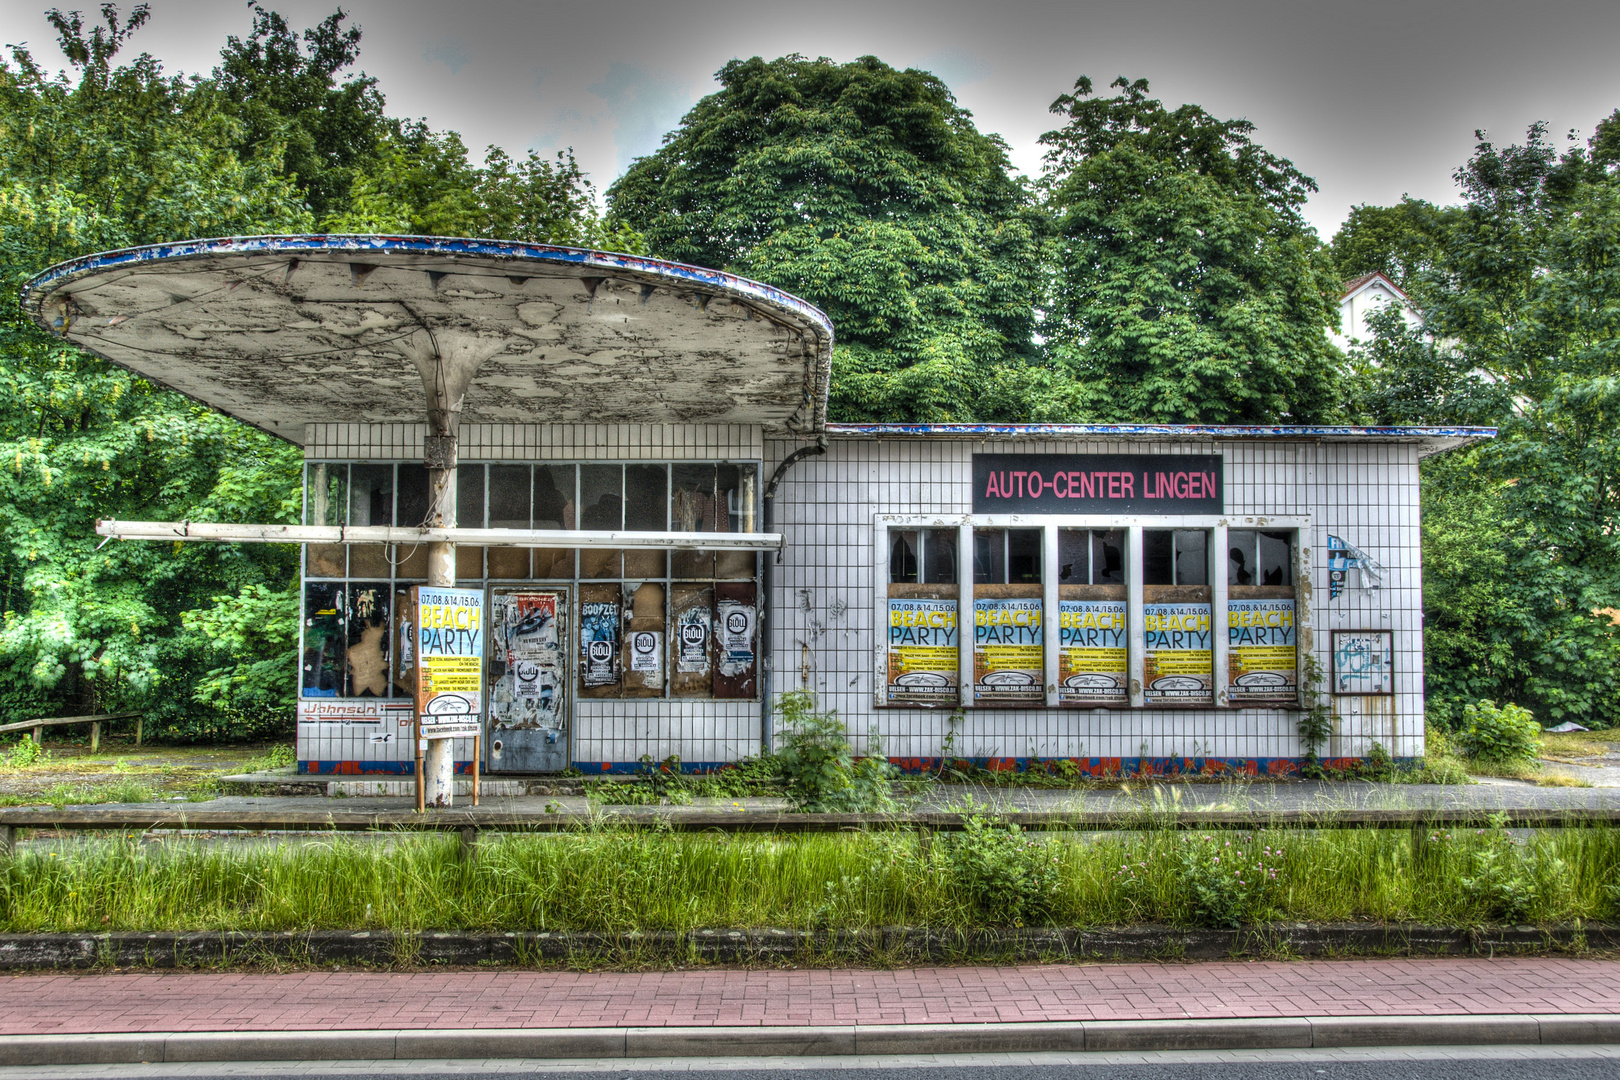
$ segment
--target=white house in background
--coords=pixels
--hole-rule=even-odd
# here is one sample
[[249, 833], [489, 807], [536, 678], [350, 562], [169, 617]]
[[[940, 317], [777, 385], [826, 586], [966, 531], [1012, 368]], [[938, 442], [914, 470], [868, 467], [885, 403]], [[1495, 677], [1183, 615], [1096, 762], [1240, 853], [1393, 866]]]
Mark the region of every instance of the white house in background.
[[1368, 321], [1369, 317], [1391, 302], [1402, 306], [1405, 318], [1410, 327], [1419, 325], [1420, 319], [1408, 295], [1381, 272], [1375, 272], [1347, 281], [1340, 302], [1340, 331], [1329, 336], [1338, 348], [1348, 351], [1354, 344], [1369, 342], [1373, 336]]

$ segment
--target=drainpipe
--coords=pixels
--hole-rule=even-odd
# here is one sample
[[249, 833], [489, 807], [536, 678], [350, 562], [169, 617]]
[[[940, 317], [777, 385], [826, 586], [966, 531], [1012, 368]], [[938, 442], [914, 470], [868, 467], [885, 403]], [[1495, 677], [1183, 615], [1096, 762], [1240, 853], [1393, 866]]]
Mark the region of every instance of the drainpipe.
[[[764, 753], [772, 753], [774, 748], [772, 689], [773, 651], [770, 646], [771, 619], [774, 591], [774, 565], [782, 561], [782, 550], [778, 549], [774, 559], [766, 552], [762, 574], [762, 596], [759, 609], [762, 670], [760, 674], [762, 748]], [[774, 501], [777, 489], [788, 470], [799, 461], [812, 456], [824, 455], [828, 450], [825, 433], [817, 437], [817, 443], [794, 450], [778, 466], [763, 491], [763, 532], [769, 533], [775, 531]]]

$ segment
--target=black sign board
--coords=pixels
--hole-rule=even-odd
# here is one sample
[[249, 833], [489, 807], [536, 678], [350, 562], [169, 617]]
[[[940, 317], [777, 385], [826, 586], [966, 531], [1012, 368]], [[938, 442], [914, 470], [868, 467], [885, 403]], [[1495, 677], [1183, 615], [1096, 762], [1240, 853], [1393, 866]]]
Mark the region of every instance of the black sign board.
[[1187, 515], [1224, 513], [1223, 461], [1220, 455], [1158, 455], [974, 454], [973, 459], [973, 513]]

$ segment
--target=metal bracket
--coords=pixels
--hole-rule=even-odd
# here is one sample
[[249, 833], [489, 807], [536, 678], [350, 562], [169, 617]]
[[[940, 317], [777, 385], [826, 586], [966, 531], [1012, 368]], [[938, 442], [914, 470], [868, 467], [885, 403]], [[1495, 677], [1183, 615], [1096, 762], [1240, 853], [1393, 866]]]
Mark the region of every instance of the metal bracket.
[[423, 443], [424, 464], [427, 468], [446, 470], [455, 468], [457, 460], [457, 437], [453, 435], [444, 436], [438, 435], [425, 435]]

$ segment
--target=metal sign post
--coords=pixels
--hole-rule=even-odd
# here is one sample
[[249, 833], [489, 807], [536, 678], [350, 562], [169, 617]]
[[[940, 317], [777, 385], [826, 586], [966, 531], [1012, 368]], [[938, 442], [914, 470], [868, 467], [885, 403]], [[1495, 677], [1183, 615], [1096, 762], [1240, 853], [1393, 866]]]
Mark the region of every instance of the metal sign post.
[[417, 586], [411, 590], [411, 601], [416, 614], [415, 697], [417, 750], [418, 810], [426, 808], [425, 748], [428, 742], [474, 737], [474, 784], [476, 805], [477, 759], [483, 703], [483, 666], [486, 617], [483, 590]]

